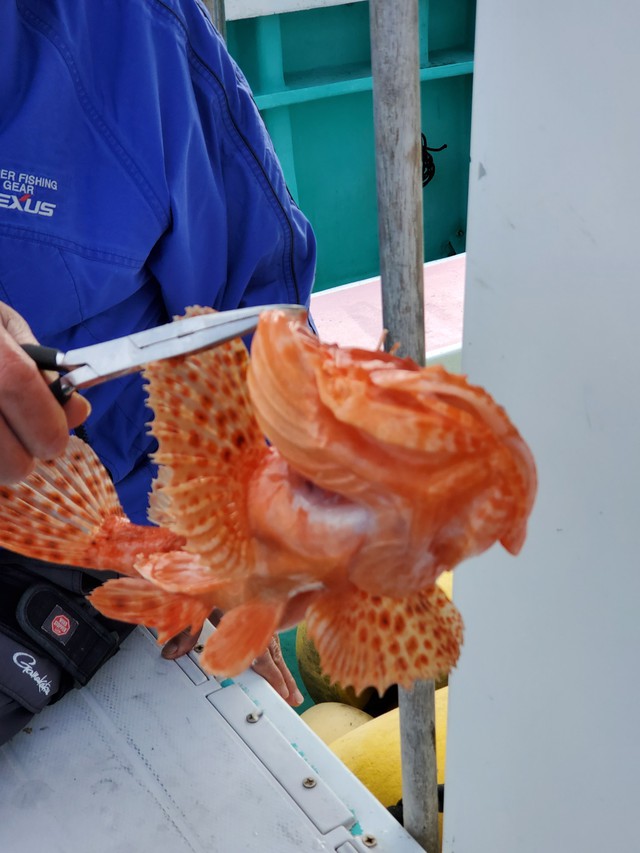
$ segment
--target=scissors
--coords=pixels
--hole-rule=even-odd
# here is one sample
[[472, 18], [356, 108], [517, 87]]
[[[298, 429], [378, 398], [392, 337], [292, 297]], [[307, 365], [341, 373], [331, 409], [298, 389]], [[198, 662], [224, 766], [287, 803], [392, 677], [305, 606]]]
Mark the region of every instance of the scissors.
[[259, 317], [264, 311], [278, 309], [299, 312], [306, 311], [302, 305], [274, 304], [197, 315], [101, 343], [63, 352], [58, 349], [34, 344], [25, 344], [21, 347], [36, 363], [40, 369], [56, 371], [62, 375], [49, 386], [55, 397], [63, 406], [75, 390], [87, 388], [136, 371], [151, 362], [202, 351], [249, 333], [257, 328]]

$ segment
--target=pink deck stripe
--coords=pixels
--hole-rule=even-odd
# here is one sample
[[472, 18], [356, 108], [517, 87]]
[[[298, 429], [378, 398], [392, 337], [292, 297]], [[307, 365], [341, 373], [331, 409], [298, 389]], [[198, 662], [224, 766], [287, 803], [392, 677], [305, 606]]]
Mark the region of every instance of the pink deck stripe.
[[[311, 311], [322, 340], [342, 345], [374, 349], [379, 342], [382, 332], [382, 308], [379, 277], [312, 294]], [[461, 346], [466, 255], [460, 255], [425, 264], [424, 273], [426, 344], [428, 354], [449, 347]]]

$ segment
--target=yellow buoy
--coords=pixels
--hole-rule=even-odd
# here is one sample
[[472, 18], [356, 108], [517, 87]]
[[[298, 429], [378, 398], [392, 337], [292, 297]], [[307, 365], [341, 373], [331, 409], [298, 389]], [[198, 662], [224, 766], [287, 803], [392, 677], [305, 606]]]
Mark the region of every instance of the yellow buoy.
[[453, 571], [445, 571], [437, 578], [436, 583], [445, 593], [450, 600], [452, 598], [453, 588]]
[[300, 715], [302, 720], [327, 744], [373, 719], [371, 715], [353, 706], [336, 702], [325, 702], [309, 708]]
[[[329, 744], [330, 748], [384, 806], [395, 805], [402, 797], [399, 709], [394, 709], [339, 737]], [[443, 784], [446, 754], [446, 739], [448, 687], [444, 687], [436, 691], [436, 746], [438, 783]]]

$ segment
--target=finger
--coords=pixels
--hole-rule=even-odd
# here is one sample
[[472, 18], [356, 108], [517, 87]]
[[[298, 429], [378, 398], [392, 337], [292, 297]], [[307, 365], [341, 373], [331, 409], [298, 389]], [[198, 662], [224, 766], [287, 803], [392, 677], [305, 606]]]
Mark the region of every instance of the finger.
[[289, 704], [296, 706], [302, 704], [304, 700], [304, 698], [297, 685], [295, 678], [282, 656], [276, 663], [286, 684], [289, 694], [288, 698]]
[[14, 340], [21, 344], [28, 343], [38, 343], [32, 331], [25, 319], [10, 307], [4, 303], [0, 302], [0, 324]]
[[174, 659], [182, 656], [193, 650], [198, 641], [200, 631], [194, 634], [186, 630], [167, 642], [161, 652], [161, 656], [166, 659]]
[[258, 674], [264, 678], [283, 699], [289, 700], [289, 689], [281, 672], [273, 659], [271, 653], [267, 651], [253, 662], [251, 668]]
[[277, 645], [275, 648], [271, 648], [273, 660], [281, 675], [287, 688], [288, 694], [287, 700], [291, 705], [296, 706], [303, 703], [304, 698], [298, 688], [296, 681], [283, 656], [279, 639], [276, 637]]
[[64, 412], [67, 422], [67, 426], [69, 430], [74, 429], [85, 421], [91, 412], [91, 406], [88, 400], [77, 393], [73, 393], [67, 402], [64, 407]]
[[219, 608], [214, 608], [209, 615], [208, 620], [214, 627], [217, 627], [223, 615], [223, 611]]
[[[47, 389], [50, 397], [54, 399], [62, 411], [67, 423], [67, 433], [81, 424], [86, 420], [91, 412], [91, 406], [88, 400], [76, 391], [72, 391], [69, 396], [65, 397], [63, 402], [58, 401], [55, 397], [49, 386]], [[55, 372], [42, 370], [40, 374], [47, 386], [57, 381], [59, 377]]]
[[[43, 376], [35, 364], [21, 349], [19, 344], [3, 330], [0, 339], [0, 415], [26, 453], [32, 458], [52, 458], [63, 452], [67, 444], [69, 427], [64, 411], [52, 395]], [[2, 448], [3, 465], [7, 464], [8, 453]]]
[[19, 482], [27, 477], [34, 468], [35, 462], [32, 456], [26, 450], [2, 417], [0, 417], [0, 485], [8, 485]]
[[[59, 407], [61, 407], [67, 422], [67, 433], [71, 430], [77, 427], [85, 421], [91, 412], [91, 406], [88, 400], [75, 390], [61, 404], [57, 399], [56, 401]], [[47, 386], [49, 386], [60, 378], [58, 375], [51, 371], [39, 371]], [[56, 399], [53, 394], [50, 388], [48, 388], [50, 396]]]
[[272, 640], [267, 651], [264, 655], [257, 659], [252, 668], [266, 679], [271, 685], [290, 705], [295, 706], [302, 704], [304, 699], [298, 688], [297, 684], [283, 657], [279, 639], [277, 634]]

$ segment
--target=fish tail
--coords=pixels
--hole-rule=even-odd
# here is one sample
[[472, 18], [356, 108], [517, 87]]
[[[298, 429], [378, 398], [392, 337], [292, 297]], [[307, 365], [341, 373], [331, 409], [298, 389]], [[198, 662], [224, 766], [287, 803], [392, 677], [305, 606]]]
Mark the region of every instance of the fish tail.
[[169, 593], [156, 587], [148, 580], [141, 578], [120, 578], [110, 580], [94, 590], [89, 597], [91, 603], [95, 608], [106, 616], [117, 620], [156, 628], [158, 633], [158, 642], [164, 643], [187, 628], [193, 633], [199, 633], [211, 609], [208, 603], [194, 596], [176, 593]]
[[401, 599], [369, 594], [352, 585], [323, 593], [310, 604], [307, 613], [307, 629], [317, 648], [323, 669], [332, 680], [346, 686], [351, 685], [357, 693], [372, 685], [381, 695], [392, 683], [408, 688], [417, 680], [432, 679], [451, 670], [457, 661], [463, 637], [463, 623], [458, 610], [438, 586], [430, 586]]
[[201, 658], [201, 663], [206, 670], [219, 676], [234, 676], [245, 670], [258, 657], [265, 651], [278, 627], [285, 608], [285, 602], [254, 599], [230, 610], [223, 616], [216, 630], [207, 640]]
[[0, 487], [0, 545], [19, 554], [49, 562], [93, 569], [115, 570], [125, 574], [136, 574], [132, 567], [137, 552], [177, 549], [185, 541], [166, 531], [131, 524], [123, 511], [111, 479], [95, 453], [86, 442], [72, 435], [64, 454], [52, 460], [38, 462], [34, 471], [21, 483]]

